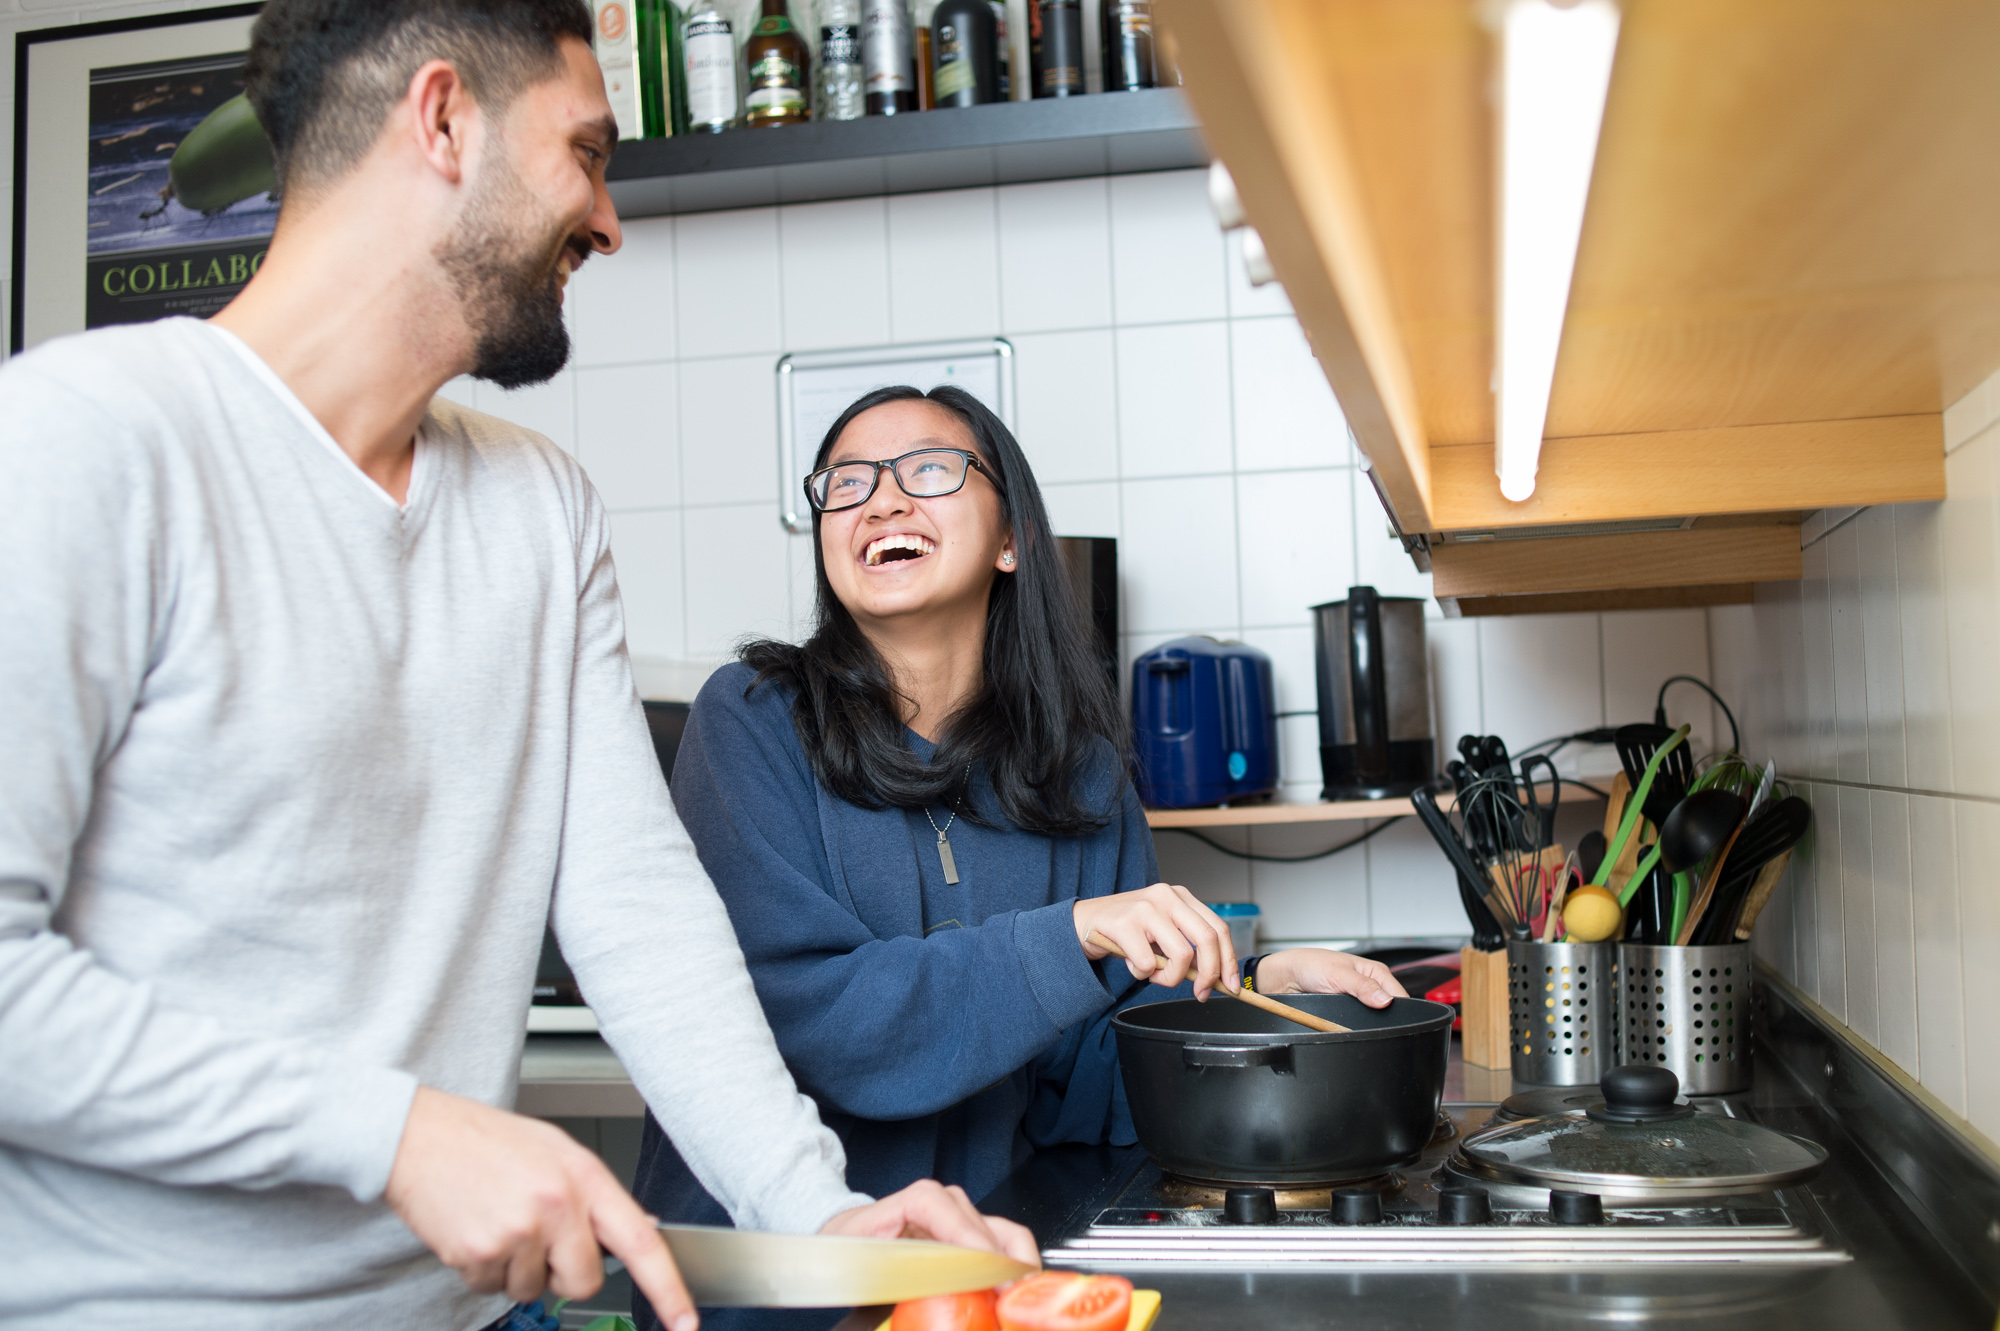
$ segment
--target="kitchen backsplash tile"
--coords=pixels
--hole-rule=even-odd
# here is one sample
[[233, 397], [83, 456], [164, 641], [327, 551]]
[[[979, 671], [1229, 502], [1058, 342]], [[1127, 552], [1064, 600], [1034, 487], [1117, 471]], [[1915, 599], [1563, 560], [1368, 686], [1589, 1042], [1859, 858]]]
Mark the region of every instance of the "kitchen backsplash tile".
[[626, 622], [627, 647], [634, 656], [665, 659], [687, 658], [685, 589], [687, 564], [682, 543], [682, 513], [675, 510], [615, 513], [610, 516], [611, 539]]
[[1013, 338], [1017, 390], [1019, 438], [1039, 481], [1045, 484], [1078, 481], [1115, 480], [1119, 475], [1117, 393], [1107, 388], [1116, 382], [1115, 332], [1107, 328], [1073, 332], [1020, 335]]
[[1125, 481], [1122, 486], [1121, 607], [1127, 632], [1157, 632], [1188, 624], [1240, 626], [1237, 563], [1238, 537], [1229, 476], [1203, 477]]
[[684, 509], [687, 655], [716, 661], [731, 656], [738, 641], [749, 636], [788, 636], [793, 631], [790, 541], [772, 515], [772, 502]]
[[[1120, 527], [1120, 490], [1116, 481], [1041, 484], [1044, 503], [1054, 530], [1064, 536], [1117, 538]], [[1036, 466], [1038, 482], [1042, 469]]]
[[1876, 991], [1877, 1025], [1873, 1042], [1885, 1054], [1905, 1068], [1919, 1069], [1917, 984], [1910, 846], [1910, 797], [1897, 791], [1868, 791], [1868, 881], [1861, 886], [1873, 897], [1874, 985]]
[[1853, 524], [1859, 545], [1859, 581], [1864, 677], [1867, 781], [1874, 785], [1906, 786], [1908, 772], [1905, 737], [1902, 629], [1899, 599], [1894, 506], [1877, 506], [1863, 513]]
[[1237, 467], [1246, 471], [1271, 470], [1351, 464], [1352, 458], [1346, 421], [1295, 319], [1288, 317], [1238, 320], [1230, 325], [1230, 352]]
[[1829, 774], [1846, 781], [1865, 782], [1870, 779], [1868, 767], [1869, 745], [1865, 643], [1861, 601], [1859, 521], [1851, 521], [1829, 532], [1823, 541], [1827, 552], [1829, 619], [1832, 647], [1834, 714], [1833, 736], [1834, 754]]
[[759, 526], [777, 529], [776, 420], [773, 358], [766, 354], [682, 363], [679, 376], [681, 471], [685, 502], [692, 506], [759, 501], [765, 505]]
[[1960, 877], [1960, 915], [1966, 1040], [1965, 1089], [1968, 1119], [1991, 1139], [2000, 1141], [2000, 1058], [1995, 1058], [1991, 1016], [2000, 1006], [2000, 895], [1991, 866], [2000, 862], [2000, 806], [1984, 801], [1956, 800], [1954, 804]]
[[1309, 606], [1343, 598], [1354, 581], [1353, 499], [1350, 469], [1336, 468], [1308, 471], [1238, 474], [1234, 486], [1239, 530], [1248, 536], [1241, 543], [1242, 621], [1247, 627], [1307, 623]]
[[574, 364], [579, 368], [671, 359], [677, 354], [675, 319], [660, 317], [661, 308], [673, 309], [675, 272], [672, 218], [642, 218], [623, 222], [624, 246], [617, 256], [595, 255], [576, 271], [565, 293], [575, 312]]
[[1960, 914], [1961, 875], [1956, 851], [1955, 800], [1915, 794], [1909, 801], [1909, 835], [1913, 949], [1915, 961], [1918, 1054], [1916, 1064], [1904, 1066], [1958, 1115], [1966, 1114], [1965, 1088], [1966, 1036], [1961, 948], [1964, 935]]
[[891, 341], [890, 294], [886, 208], [884, 198], [867, 198], [797, 205], [779, 210], [780, 257], [784, 347], [794, 351], [885, 345]]
[[1009, 333], [1108, 326], [1113, 322], [1110, 285], [1108, 190], [1103, 178], [1003, 186], [998, 191], [1001, 327]]
[[1180, 171], [1112, 177], [1109, 184], [1114, 319], [1119, 326], [1222, 318], [1227, 316], [1223, 238], [1207, 201], [1204, 173]]
[[1946, 457], [1948, 495], [1942, 514], [1946, 622], [1951, 702], [1953, 777], [1950, 789], [1960, 795], [2000, 798], [2000, 691], [1990, 687], [1996, 662], [2000, 662], [2000, 523], [1996, 523], [1996, 503], [2000, 503], [1995, 464], [2000, 445], [1989, 432]]
[[1233, 317], [1243, 317], [1292, 315], [1292, 307], [1281, 285], [1275, 281], [1260, 287], [1252, 287], [1247, 278], [1243, 255], [1243, 231], [1232, 231], [1225, 236], [1225, 265], [1229, 314]]
[[1837, 789], [1840, 820], [1841, 871], [1840, 876], [1840, 927], [1845, 970], [1845, 1020], [1862, 1039], [1879, 1046], [1880, 978], [1877, 967], [1879, 948], [1878, 890], [1872, 851], [1877, 830], [1874, 824], [1874, 791], [1845, 785]]
[[681, 216], [675, 219], [675, 302], [679, 355], [689, 359], [757, 353], [774, 355], [785, 347], [781, 322], [778, 208], [757, 208]]
[[589, 456], [583, 462], [605, 505], [612, 511], [670, 507], [680, 503], [680, 490], [676, 366], [672, 362], [584, 369], [576, 371], [576, 438], [588, 441]]
[[989, 188], [893, 196], [887, 200], [890, 324], [895, 342], [915, 342], [991, 336], [999, 326], [999, 261], [995, 191]]
[[1901, 638], [1902, 663], [1901, 672], [1907, 785], [1922, 790], [1952, 789], [1953, 719], [1951, 713], [1948, 636], [1945, 618], [1942, 503], [1893, 506], [1896, 546], [1897, 605]]
[[[1608, 612], [1600, 616], [1604, 688], [1603, 711], [1607, 721], [1622, 718], [1652, 720], [1662, 682], [1676, 675], [1690, 675], [1710, 682], [1709, 630], [1706, 613], [1700, 609]], [[1728, 723], [1717, 715], [1706, 694], [1691, 684], [1673, 685], [1665, 695], [1668, 725], [1691, 724], [1690, 741], [1699, 753], [1729, 741]]]
[[[1496, 727], [1514, 749], [1524, 749], [1534, 743], [1604, 724], [1602, 661], [1599, 631], [1599, 615], [1525, 615], [1479, 619], [1482, 711], [1489, 727]], [[1571, 762], [1561, 761], [1563, 767], [1573, 770]]]
[[1119, 413], [1119, 457], [1122, 476], [1135, 477], [1229, 473], [1233, 468], [1227, 323], [1211, 322], [1119, 328], [1116, 339], [1116, 390]]

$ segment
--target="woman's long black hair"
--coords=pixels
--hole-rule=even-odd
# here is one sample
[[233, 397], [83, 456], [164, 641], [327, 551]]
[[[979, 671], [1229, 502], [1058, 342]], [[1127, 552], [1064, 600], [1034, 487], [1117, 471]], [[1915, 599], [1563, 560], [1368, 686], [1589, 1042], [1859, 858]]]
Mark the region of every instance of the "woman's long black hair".
[[827, 574], [817, 509], [813, 516], [817, 600], [815, 631], [802, 646], [768, 639], [745, 644], [740, 658], [759, 672], [750, 689], [774, 681], [794, 688], [796, 729], [820, 782], [835, 796], [865, 808], [950, 806], [965, 817], [991, 825], [966, 796], [967, 766], [982, 763], [1004, 819], [1023, 830], [1054, 836], [1080, 835], [1106, 825], [1113, 808], [1092, 808], [1082, 784], [1091, 768], [1124, 773], [1125, 731], [1112, 684], [1092, 644], [1081, 599], [1072, 586], [1034, 477], [1014, 436], [977, 398], [957, 386], [943, 385], [925, 393], [908, 385], [875, 389], [849, 406], [828, 430], [812, 465], [820, 469], [852, 419], [889, 402], [926, 400], [951, 412], [968, 426], [981, 460], [997, 474], [1019, 564], [1011, 574], [993, 574], [981, 687], [947, 722], [928, 763], [905, 742], [900, 696], [880, 657], [834, 592]]

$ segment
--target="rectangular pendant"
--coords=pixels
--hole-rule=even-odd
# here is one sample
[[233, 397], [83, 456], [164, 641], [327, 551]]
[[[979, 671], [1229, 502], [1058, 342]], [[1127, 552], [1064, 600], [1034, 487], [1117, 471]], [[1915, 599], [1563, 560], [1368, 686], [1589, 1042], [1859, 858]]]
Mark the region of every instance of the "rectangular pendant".
[[952, 849], [946, 836], [941, 831], [938, 836], [937, 845], [947, 884], [956, 884], [960, 881]]

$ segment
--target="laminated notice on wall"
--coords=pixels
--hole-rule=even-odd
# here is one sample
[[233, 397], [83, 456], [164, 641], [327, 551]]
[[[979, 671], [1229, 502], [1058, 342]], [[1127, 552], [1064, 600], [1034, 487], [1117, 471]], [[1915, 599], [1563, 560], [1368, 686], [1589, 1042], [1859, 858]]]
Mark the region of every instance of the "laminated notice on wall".
[[827, 430], [848, 406], [874, 388], [906, 384], [926, 391], [949, 382], [963, 388], [992, 410], [1010, 429], [1015, 428], [1012, 347], [1005, 339], [994, 338], [787, 355], [777, 362], [779, 478], [779, 516], [785, 528], [796, 535], [812, 531], [803, 483]]

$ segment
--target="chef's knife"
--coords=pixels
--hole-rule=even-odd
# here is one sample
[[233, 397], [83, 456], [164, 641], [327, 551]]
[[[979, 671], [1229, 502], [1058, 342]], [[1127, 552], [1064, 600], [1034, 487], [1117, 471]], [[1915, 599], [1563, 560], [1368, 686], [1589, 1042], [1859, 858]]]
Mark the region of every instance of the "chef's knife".
[[1034, 1269], [999, 1254], [922, 1240], [784, 1234], [709, 1226], [662, 1224], [659, 1228], [697, 1307], [836, 1308], [880, 1304], [988, 1288], [1030, 1273]]

